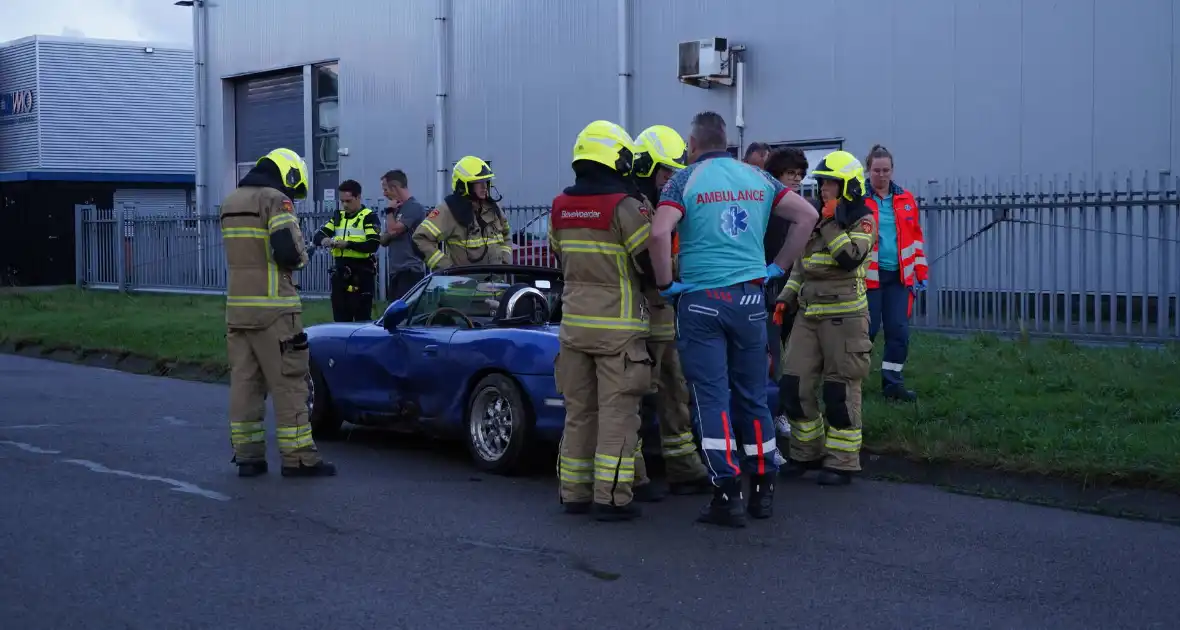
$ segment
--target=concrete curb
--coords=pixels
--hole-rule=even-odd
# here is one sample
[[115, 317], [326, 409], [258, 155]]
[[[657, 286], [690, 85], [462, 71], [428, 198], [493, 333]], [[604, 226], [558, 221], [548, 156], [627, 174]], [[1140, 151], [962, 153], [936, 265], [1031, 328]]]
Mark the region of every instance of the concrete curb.
[[[1071, 479], [1049, 477], [918, 460], [897, 455], [866, 452], [863, 456], [865, 467], [864, 476], [871, 479], [936, 486], [952, 492], [990, 498], [995, 498], [1123, 518], [1161, 522], [1180, 525], [1180, 494], [1151, 489], [1101, 484], [1090, 484]], [[6, 341], [0, 343], [0, 354], [10, 354], [145, 375], [209, 383], [227, 384], [229, 380], [227, 368], [156, 359], [123, 352], [95, 351], [47, 346], [33, 343]], [[803, 480], [785, 483], [807, 483]]]

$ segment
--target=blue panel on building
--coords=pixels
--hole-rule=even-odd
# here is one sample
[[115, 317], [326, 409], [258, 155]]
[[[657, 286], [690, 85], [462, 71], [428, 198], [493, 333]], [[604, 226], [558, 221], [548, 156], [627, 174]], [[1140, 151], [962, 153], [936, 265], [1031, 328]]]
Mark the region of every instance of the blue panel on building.
[[0, 172], [0, 182], [49, 181], [131, 183], [187, 184], [192, 185], [196, 181], [193, 173], [116, 173], [52, 171], [24, 171], [22, 172]]

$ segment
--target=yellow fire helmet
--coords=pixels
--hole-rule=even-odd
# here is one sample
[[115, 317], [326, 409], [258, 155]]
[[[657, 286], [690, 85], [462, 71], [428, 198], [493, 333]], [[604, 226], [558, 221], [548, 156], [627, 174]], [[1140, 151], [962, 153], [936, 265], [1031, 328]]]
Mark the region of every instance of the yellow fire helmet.
[[299, 155], [290, 149], [280, 148], [273, 150], [259, 159], [257, 163], [268, 160], [275, 164], [278, 168], [284, 185], [292, 191], [295, 199], [301, 199], [306, 198], [308, 191], [308, 177], [306, 163]]
[[464, 157], [457, 162], [452, 171], [452, 189], [460, 195], [471, 196], [470, 184], [481, 181], [489, 181], [493, 179], [494, 173], [486, 162], [478, 157], [469, 155]]
[[635, 157], [634, 176], [645, 178], [653, 176], [656, 170], [661, 166], [674, 170], [684, 169], [687, 164], [687, 145], [678, 132], [668, 126], [660, 125], [653, 125], [642, 132], [636, 139], [639, 152]]
[[860, 161], [850, 153], [840, 150], [827, 154], [820, 162], [812, 172], [812, 177], [818, 180], [823, 179], [831, 179], [841, 183], [841, 197], [851, 201], [853, 197], [850, 188], [850, 184], [855, 181], [860, 193], [863, 194], [865, 187], [864, 169]]
[[573, 162], [584, 160], [601, 164], [625, 176], [631, 172], [637, 147], [627, 132], [617, 124], [603, 120], [598, 120], [589, 124], [578, 134], [572, 154]]

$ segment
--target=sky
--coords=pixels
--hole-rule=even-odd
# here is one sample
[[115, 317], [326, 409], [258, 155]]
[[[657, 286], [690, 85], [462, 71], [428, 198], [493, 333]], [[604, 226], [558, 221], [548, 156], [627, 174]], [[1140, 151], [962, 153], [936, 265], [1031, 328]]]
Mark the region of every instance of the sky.
[[166, 43], [179, 43], [191, 45], [192, 37], [191, 8], [174, 6], [174, 0], [0, 0], [0, 43], [31, 35], [62, 35], [66, 36]]

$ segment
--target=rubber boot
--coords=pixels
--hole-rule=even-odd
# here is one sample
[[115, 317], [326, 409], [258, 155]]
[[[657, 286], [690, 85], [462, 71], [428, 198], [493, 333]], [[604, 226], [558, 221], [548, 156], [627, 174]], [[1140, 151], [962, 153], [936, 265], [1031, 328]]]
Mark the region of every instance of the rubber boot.
[[740, 477], [733, 477], [721, 481], [721, 485], [715, 488], [712, 500], [697, 519], [698, 522], [737, 528], [745, 527], [747, 523], [745, 507], [742, 492], [742, 481]]
[[632, 502], [622, 506], [611, 505], [596, 503], [593, 504], [592, 511], [596, 520], [606, 522], [630, 521], [641, 516], [642, 512], [638, 505]]
[[255, 477], [268, 473], [268, 463], [264, 460], [258, 461], [250, 461], [237, 463], [239, 477]]
[[852, 480], [852, 473], [845, 471], [840, 471], [829, 469], [822, 469], [817, 478], [817, 484], [825, 486], [838, 486], [849, 485]]
[[592, 502], [590, 501], [563, 501], [562, 504], [563, 510], [566, 514], [575, 515], [584, 515], [590, 513]]
[[335, 464], [323, 460], [313, 465], [282, 466], [281, 473], [283, 477], [328, 477], [337, 475], [337, 468]]
[[802, 461], [791, 459], [787, 459], [785, 465], [780, 465], [780, 469], [779, 474], [785, 478], [798, 478], [810, 471], [819, 470], [822, 468], [822, 460]]
[[681, 496], [706, 494], [710, 492], [713, 487], [708, 477], [702, 477], [698, 479], [687, 481], [669, 483], [669, 490], [671, 494]]
[[637, 502], [650, 503], [660, 502], [665, 498], [667, 493], [658, 485], [654, 481], [650, 481], [640, 486], [633, 487], [633, 500]]
[[747, 511], [750, 516], [756, 519], [763, 519], [770, 518], [773, 513], [775, 475], [770, 474], [754, 475], [750, 482], [750, 496], [748, 500]]

